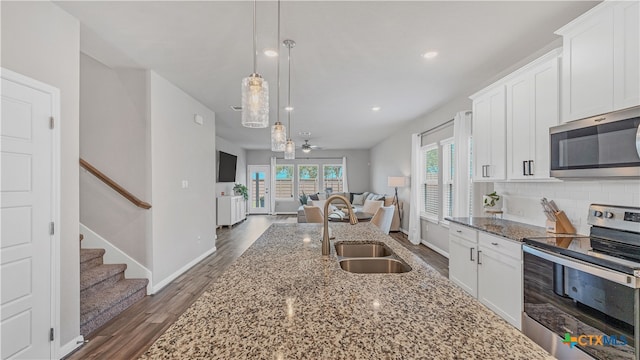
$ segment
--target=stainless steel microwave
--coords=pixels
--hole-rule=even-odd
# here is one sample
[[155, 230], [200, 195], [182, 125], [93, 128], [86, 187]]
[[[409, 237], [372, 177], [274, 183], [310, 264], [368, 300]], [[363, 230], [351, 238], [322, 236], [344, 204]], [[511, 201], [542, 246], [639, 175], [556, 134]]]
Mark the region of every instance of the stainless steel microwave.
[[605, 177], [626, 178], [640, 178], [640, 106], [575, 121], [558, 126], [550, 128], [550, 176], [558, 178], [601, 178]]

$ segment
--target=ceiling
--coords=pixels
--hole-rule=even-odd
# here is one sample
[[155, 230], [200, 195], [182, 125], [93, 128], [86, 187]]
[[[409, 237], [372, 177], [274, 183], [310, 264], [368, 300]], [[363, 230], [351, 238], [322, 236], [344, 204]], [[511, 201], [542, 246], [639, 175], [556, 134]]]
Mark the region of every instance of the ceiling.
[[[298, 45], [292, 50], [292, 100], [291, 135], [299, 146], [306, 137], [299, 132], [311, 132], [311, 143], [327, 149], [368, 149], [414, 119], [433, 110], [456, 97], [469, 95], [501, 72], [557, 39], [553, 32], [598, 3], [582, 1], [493, 2], [475, 1], [282, 1], [281, 6], [281, 39], [294, 39]], [[239, 122], [241, 114], [230, 109], [232, 105], [240, 105], [240, 80], [252, 72], [252, 1], [105, 2], [88, 1], [76, 2], [62, 1], [57, 4], [82, 22], [81, 47], [83, 51], [110, 66], [138, 67], [152, 69], [215, 111], [217, 135], [247, 149], [269, 149], [270, 129], [244, 129]], [[260, 0], [257, 5], [258, 70], [270, 83], [270, 124], [276, 120], [277, 80], [276, 75], [277, 58], [269, 58], [261, 52], [267, 48], [279, 49], [286, 56], [286, 49], [277, 42], [277, 2]], [[281, 107], [287, 104], [287, 72], [286, 57], [281, 55]], [[420, 55], [430, 50], [438, 51], [439, 55], [430, 61]], [[281, 111], [282, 121], [286, 124], [285, 112]], [[382, 108], [376, 112], [370, 110], [375, 106]]]

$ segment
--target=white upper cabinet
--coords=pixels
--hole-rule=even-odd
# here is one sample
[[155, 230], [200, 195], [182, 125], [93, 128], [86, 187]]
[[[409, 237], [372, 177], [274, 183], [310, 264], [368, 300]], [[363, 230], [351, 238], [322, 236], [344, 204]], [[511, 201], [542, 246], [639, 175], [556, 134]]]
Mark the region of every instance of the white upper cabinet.
[[640, 15], [640, 3], [637, 1], [630, 1], [617, 5], [614, 9], [614, 104], [613, 110], [622, 109], [640, 104]]
[[507, 165], [507, 178], [511, 180], [550, 179], [549, 164], [549, 128], [559, 124], [559, 57], [562, 49], [556, 49], [531, 63], [516, 72], [506, 85]]
[[499, 84], [486, 89], [472, 96], [473, 104], [473, 118], [472, 122], [473, 134], [473, 153], [474, 181], [488, 181], [505, 180], [506, 176], [505, 166], [506, 162], [505, 151], [506, 144], [505, 101], [505, 88], [503, 84]]
[[638, 19], [638, 1], [627, 2], [605, 1], [557, 31], [555, 32], [563, 37], [562, 88], [562, 121], [566, 122], [633, 106], [640, 105], [639, 43], [640, 39], [640, 29]]

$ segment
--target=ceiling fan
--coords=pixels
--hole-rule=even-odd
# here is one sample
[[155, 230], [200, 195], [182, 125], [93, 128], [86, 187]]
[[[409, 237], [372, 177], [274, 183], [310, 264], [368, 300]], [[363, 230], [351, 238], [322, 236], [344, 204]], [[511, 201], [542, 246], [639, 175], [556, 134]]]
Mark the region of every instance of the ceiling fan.
[[312, 150], [317, 150], [321, 149], [319, 146], [310, 144], [308, 139], [303, 141], [305, 142], [305, 143], [301, 145], [301, 148], [304, 153], [308, 153]]

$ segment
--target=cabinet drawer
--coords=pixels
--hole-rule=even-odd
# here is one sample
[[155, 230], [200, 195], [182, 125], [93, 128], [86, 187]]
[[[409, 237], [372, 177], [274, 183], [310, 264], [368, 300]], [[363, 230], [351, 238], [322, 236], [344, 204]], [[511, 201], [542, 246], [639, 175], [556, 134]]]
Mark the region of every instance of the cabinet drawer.
[[469, 227], [450, 222], [449, 227], [449, 233], [458, 237], [471, 241], [475, 243], [477, 240], [477, 231]]
[[522, 256], [522, 252], [521, 243], [513, 241], [500, 237], [498, 237], [481, 232], [479, 235], [479, 246], [491, 249], [497, 252], [511, 257], [517, 260], [521, 260]]

